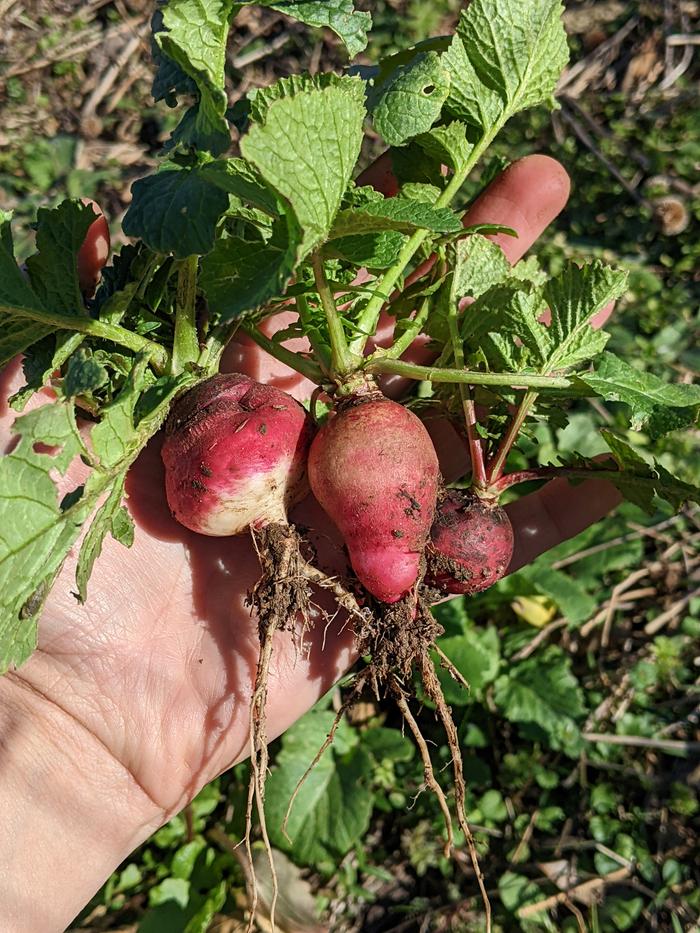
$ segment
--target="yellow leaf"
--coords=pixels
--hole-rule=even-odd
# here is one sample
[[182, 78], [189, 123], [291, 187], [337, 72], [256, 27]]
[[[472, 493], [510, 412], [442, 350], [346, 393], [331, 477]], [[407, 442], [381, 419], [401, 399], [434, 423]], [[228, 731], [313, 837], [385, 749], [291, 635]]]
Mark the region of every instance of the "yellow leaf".
[[513, 610], [520, 619], [536, 628], [542, 628], [555, 618], [557, 611], [556, 604], [548, 597], [541, 595], [519, 596], [510, 604]]

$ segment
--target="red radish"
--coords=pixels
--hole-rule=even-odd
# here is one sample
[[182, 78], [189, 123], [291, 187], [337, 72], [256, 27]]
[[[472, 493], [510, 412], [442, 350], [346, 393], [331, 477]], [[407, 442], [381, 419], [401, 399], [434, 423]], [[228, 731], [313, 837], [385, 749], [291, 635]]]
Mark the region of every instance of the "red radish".
[[168, 503], [175, 518], [189, 529], [210, 536], [237, 535], [250, 527], [258, 529], [273, 523], [287, 524], [287, 510], [306, 494], [306, 460], [312, 433], [312, 423], [302, 406], [281, 390], [260, 384], [241, 374], [215, 375], [196, 386], [176, 403], [167, 423], [162, 455], [166, 470], [166, 491]]
[[385, 398], [373, 396], [368, 400], [354, 399], [341, 405], [316, 436], [311, 446], [308, 465], [310, 486], [315, 496], [341, 532], [347, 546], [353, 570], [366, 590], [383, 602], [395, 603], [408, 593], [418, 578], [421, 558], [433, 519], [439, 474], [437, 457], [428, 433], [420, 420], [406, 408]]
[[428, 563], [426, 583], [450, 594], [474, 594], [488, 588], [504, 576], [512, 558], [514, 540], [512, 526], [506, 512], [498, 506], [490, 505], [472, 494], [456, 490], [448, 490], [444, 499], [438, 505], [429, 543], [426, 552]]

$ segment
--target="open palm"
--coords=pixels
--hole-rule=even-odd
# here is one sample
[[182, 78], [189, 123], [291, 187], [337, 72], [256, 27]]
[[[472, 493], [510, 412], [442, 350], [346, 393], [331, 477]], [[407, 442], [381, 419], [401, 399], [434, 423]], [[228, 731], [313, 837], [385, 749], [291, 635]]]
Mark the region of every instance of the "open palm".
[[[207, 782], [247, 753], [249, 706], [258, 648], [256, 627], [244, 602], [260, 571], [252, 544], [247, 538], [204, 538], [185, 530], [170, 517], [165, 500], [157, 437], [132, 469], [128, 483], [129, 507], [136, 525], [135, 545], [129, 550], [109, 539], [91, 577], [87, 605], [81, 606], [71, 593], [76, 555], [70, 556], [46, 605], [40, 626], [39, 650], [11, 679], [59, 707], [67, 722], [94, 737], [147, 794], [163, 819], [184, 805]], [[338, 617], [328, 631], [321, 624], [308, 636], [308, 650], [297, 656], [289, 636], [281, 632], [273, 655], [268, 708], [268, 730], [271, 737], [284, 731], [326, 691], [354, 659], [351, 629]], [[497, 238], [511, 261], [516, 261], [564, 206], [569, 182], [560, 166], [547, 157], [533, 156], [512, 165], [473, 205], [468, 220], [506, 224], [518, 230], [519, 238]], [[574, 488], [559, 480], [509, 507], [516, 534], [515, 568], [597, 520], [617, 503], [617, 493], [605, 483], [593, 480]], [[230, 349], [226, 365], [299, 395], [308, 394], [302, 379], [244, 342]], [[342, 546], [316, 504], [309, 498], [291, 516], [314, 531], [320, 561], [330, 570], [344, 566]], [[430, 424], [448, 481], [467, 471], [466, 452], [448, 424]], [[0, 450], [9, 442], [12, 416], [4, 401], [21, 381], [17, 367], [5, 373], [0, 404]], [[373, 182], [389, 193], [391, 181], [381, 160], [373, 169]], [[413, 355], [426, 352], [419, 345]]]

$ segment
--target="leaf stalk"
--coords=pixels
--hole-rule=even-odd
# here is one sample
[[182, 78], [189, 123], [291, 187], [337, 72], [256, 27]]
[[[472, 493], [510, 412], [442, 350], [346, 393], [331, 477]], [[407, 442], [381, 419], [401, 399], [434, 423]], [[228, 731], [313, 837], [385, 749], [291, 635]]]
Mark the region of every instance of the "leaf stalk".
[[350, 351], [341, 318], [335, 303], [333, 294], [326, 276], [322, 256], [317, 252], [310, 257], [316, 286], [323, 310], [326, 317], [331, 348], [331, 375], [336, 376], [344, 376], [354, 371], [359, 361], [355, 354]]
[[[420, 247], [430, 234], [429, 230], [421, 229], [412, 234], [400, 252], [396, 261], [377, 282], [374, 294], [367, 303], [358, 321], [358, 330], [360, 334], [350, 345], [350, 350], [358, 356], [362, 355], [369, 336], [375, 333], [381, 311], [386, 301], [386, 295], [391, 295], [405, 269]], [[435, 208], [448, 207], [460, 189], [466, 178], [500, 130], [504, 120], [502, 119], [489, 129], [474, 147], [463, 166], [455, 172], [447, 186], [435, 203]]]
[[200, 353], [199, 341], [196, 316], [196, 291], [198, 260], [198, 255], [192, 255], [181, 261], [179, 266], [176, 295], [175, 326], [171, 365], [171, 374], [176, 375], [182, 372], [188, 363], [196, 361]]
[[0, 312], [50, 325], [57, 328], [79, 332], [90, 336], [109, 341], [137, 352], [145, 352], [158, 374], [165, 374], [169, 364], [169, 354], [162, 345], [116, 324], [112, 324], [85, 316], [57, 314], [38, 309], [0, 305]]

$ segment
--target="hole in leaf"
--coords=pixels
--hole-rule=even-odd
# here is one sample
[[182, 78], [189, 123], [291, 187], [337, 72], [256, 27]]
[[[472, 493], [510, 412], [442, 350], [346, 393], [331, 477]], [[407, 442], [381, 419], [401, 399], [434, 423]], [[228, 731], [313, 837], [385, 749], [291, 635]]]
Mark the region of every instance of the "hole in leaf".
[[431, 84], [428, 85], [422, 89], [422, 93], [426, 96], [428, 96], [434, 92], [435, 90], [435, 85]]
[[78, 502], [82, 497], [84, 490], [84, 484], [82, 484], [65, 494], [60, 504], [61, 511], [65, 511]]
[[51, 456], [55, 456], [59, 453], [61, 449], [59, 446], [46, 444], [40, 441], [38, 441], [33, 443], [33, 451], [37, 454], [45, 454]]

